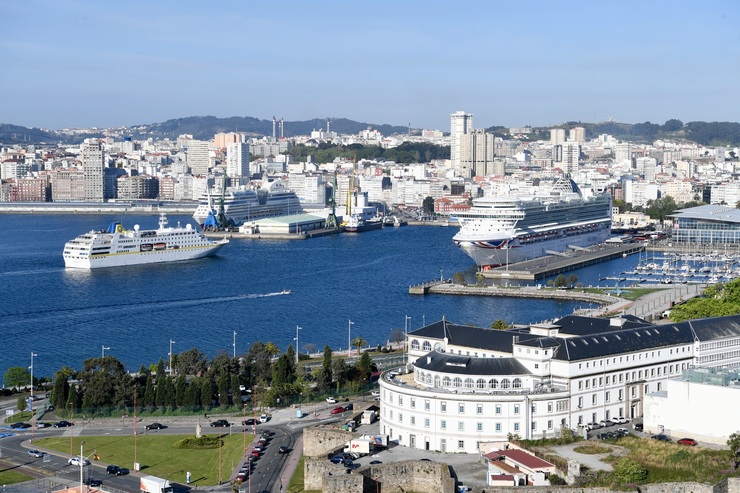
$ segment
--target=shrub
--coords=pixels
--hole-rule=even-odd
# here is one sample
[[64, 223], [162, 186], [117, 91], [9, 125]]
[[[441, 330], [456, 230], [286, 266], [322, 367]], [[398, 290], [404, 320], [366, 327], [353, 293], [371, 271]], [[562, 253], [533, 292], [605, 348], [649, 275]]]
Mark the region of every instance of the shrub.
[[215, 435], [204, 435], [199, 438], [197, 437], [188, 437], [180, 440], [174, 444], [174, 448], [185, 449], [210, 449], [217, 448], [223, 444], [220, 436]]
[[550, 484], [556, 486], [562, 485], [566, 485], [567, 483], [564, 478], [555, 474], [550, 474], [549, 479]]
[[638, 483], [647, 479], [648, 473], [647, 469], [632, 459], [625, 458], [618, 459], [614, 468], [614, 476], [620, 484], [634, 483]]

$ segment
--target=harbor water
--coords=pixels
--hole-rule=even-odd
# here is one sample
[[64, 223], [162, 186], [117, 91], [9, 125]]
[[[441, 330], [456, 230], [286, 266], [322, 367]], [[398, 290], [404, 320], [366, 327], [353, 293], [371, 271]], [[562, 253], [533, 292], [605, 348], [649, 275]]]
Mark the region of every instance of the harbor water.
[[[80, 370], [84, 359], [100, 356], [102, 351], [121, 360], [129, 371], [168, 357], [171, 339], [174, 354], [198, 346], [209, 358], [222, 352], [243, 354], [254, 341], [273, 342], [284, 351], [294, 341], [298, 325], [298, 349], [321, 351], [325, 345], [346, 351], [348, 340], [361, 335], [370, 345], [386, 344], [393, 329], [404, 329], [408, 319], [408, 330], [445, 318], [455, 323], [488, 326], [498, 318], [510, 323], [532, 323], [568, 315], [585, 303], [488, 297], [414, 296], [407, 294], [409, 285], [462, 272], [474, 283], [475, 268], [471, 260], [451, 243], [455, 227], [400, 227], [355, 234], [332, 235], [303, 241], [277, 240], [233, 240], [216, 257], [184, 262], [89, 271], [65, 269], [61, 253], [65, 242], [87, 231], [105, 229], [112, 220], [121, 220], [126, 227], [156, 228], [157, 216], [124, 216], [108, 215], [0, 215], [0, 279], [3, 293], [0, 313], [3, 341], [0, 375], [12, 366], [29, 367], [31, 351], [39, 356], [34, 357], [34, 376], [50, 376], [64, 365]], [[637, 255], [575, 271], [581, 282], [594, 285], [606, 274], [635, 269]], [[170, 216], [170, 224], [194, 222], [187, 216]]]

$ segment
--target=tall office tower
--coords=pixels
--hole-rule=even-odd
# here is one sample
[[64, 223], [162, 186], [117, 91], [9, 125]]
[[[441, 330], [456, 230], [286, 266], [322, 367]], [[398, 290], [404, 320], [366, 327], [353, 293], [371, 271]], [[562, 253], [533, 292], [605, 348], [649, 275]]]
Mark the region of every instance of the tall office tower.
[[493, 168], [495, 141], [493, 134], [489, 134], [482, 130], [473, 130], [459, 137], [459, 146], [460, 176], [466, 178], [470, 178], [474, 176], [487, 176], [493, 174]]
[[209, 148], [209, 141], [195, 140], [194, 139], [187, 142], [187, 162], [193, 176], [206, 176], [208, 173], [210, 165]]
[[578, 168], [580, 152], [580, 145], [576, 142], [564, 142], [562, 145], [562, 162], [563, 164], [562, 168], [564, 172], [570, 175], [573, 175], [577, 172]]
[[586, 138], [586, 131], [584, 127], [575, 127], [569, 130], [569, 140], [574, 142], [578, 142], [580, 143], [585, 142]]
[[81, 146], [81, 151], [82, 168], [84, 179], [84, 202], [104, 202], [104, 174], [105, 162], [102, 142], [95, 139], [86, 139]]
[[557, 145], [561, 144], [566, 141], [565, 134], [565, 129], [559, 128], [554, 128], [550, 130], [550, 143], [553, 145]]
[[226, 146], [226, 173], [228, 177], [233, 178], [250, 177], [250, 172], [249, 168], [250, 162], [250, 146], [246, 143], [228, 143]]
[[618, 143], [615, 148], [614, 154], [615, 160], [618, 163], [625, 161], [631, 161], [631, 144], [627, 143]]
[[472, 131], [473, 119], [473, 115], [465, 113], [464, 111], [458, 111], [450, 115], [451, 127], [450, 139], [451, 145], [451, 165], [453, 170], [456, 170], [460, 168], [460, 156], [459, 149], [461, 136], [467, 134]]

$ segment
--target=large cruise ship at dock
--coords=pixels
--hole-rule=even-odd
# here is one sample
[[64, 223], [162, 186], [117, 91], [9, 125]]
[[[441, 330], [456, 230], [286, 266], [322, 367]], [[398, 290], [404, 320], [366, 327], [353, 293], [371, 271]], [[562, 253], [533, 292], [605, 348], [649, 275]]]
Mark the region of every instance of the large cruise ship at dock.
[[532, 189], [529, 194], [500, 197], [485, 197], [474, 199], [471, 210], [454, 215], [462, 227], [453, 238], [454, 243], [473, 259], [479, 267], [488, 268], [545, 256], [552, 252], [562, 252], [571, 247], [584, 248], [604, 242], [609, 238], [612, 219], [610, 195], [596, 195], [585, 198], [576, 183], [564, 177], [551, 185], [541, 185]]
[[63, 256], [66, 267], [88, 269], [188, 260], [213, 255], [230, 240], [224, 239], [216, 243], [208, 239], [189, 224], [183, 227], [179, 224], [175, 227], [168, 227], [166, 215], [161, 213], [157, 230], [141, 230], [137, 224], [132, 230], [126, 230], [119, 221], [112, 222], [107, 230], [91, 231], [67, 242], [64, 247]]
[[200, 198], [200, 202], [192, 217], [202, 226], [203, 226], [210, 213], [216, 213], [221, 206], [220, 202], [223, 197], [223, 211], [227, 220], [237, 226], [247, 222], [263, 218], [302, 213], [303, 209], [296, 194], [284, 187], [280, 181], [266, 183], [261, 187], [256, 189], [244, 186], [227, 188], [224, 192], [215, 189]]

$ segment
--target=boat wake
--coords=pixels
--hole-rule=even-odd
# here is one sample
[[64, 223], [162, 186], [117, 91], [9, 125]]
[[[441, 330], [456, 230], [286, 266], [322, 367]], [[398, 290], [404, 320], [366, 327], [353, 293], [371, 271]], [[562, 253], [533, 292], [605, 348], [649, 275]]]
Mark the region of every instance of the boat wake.
[[42, 321], [67, 320], [68, 322], [60, 325], [76, 325], [80, 323], [89, 323], [96, 320], [104, 320], [113, 315], [125, 315], [131, 313], [141, 313], [142, 311], [155, 312], [217, 304], [270, 297], [285, 294], [282, 290], [281, 292], [244, 294], [204, 298], [154, 301], [145, 301], [128, 303], [97, 305], [64, 309], [52, 309], [2, 314], [4, 326], [17, 325], [32, 322], [36, 323]]

